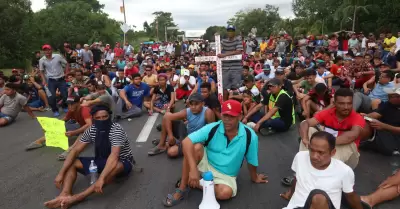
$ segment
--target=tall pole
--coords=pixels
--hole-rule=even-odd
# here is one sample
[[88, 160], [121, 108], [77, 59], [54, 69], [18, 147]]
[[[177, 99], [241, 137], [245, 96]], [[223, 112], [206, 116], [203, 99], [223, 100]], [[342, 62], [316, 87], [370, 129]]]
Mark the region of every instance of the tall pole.
[[[123, 6], [124, 21], [125, 25], [126, 24], [126, 20], [125, 7], [124, 0], [122, 0]], [[124, 46], [126, 42], [126, 33], [124, 33]]]
[[156, 29], [157, 41], [159, 41], [159, 37], [158, 24], [158, 19], [156, 19]]
[[167, 42], [167, 26], [165, 24], [165, 42]]

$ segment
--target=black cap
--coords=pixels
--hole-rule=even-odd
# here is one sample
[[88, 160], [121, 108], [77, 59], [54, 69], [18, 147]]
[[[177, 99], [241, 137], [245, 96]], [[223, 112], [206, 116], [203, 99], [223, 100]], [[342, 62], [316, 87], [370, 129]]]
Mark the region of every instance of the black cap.
[[192, 94], [189, 98], [189, 102], [195, 101], [199, 102], [203, 102], [204, 100], [201, 94], [197, 93]]
[[78, 95], [73, 95], [75, 96], [71, 96], [67, 98], [66, 103], [69, 104], [79, 103], [80, 102], [80, 98], [82, 98]]
[[268, 85], [274, 86], [278, 86], [282, 85], [282, 81], [277, 78], [275, 78], [271, 79], [269, 82], [268, 80]]

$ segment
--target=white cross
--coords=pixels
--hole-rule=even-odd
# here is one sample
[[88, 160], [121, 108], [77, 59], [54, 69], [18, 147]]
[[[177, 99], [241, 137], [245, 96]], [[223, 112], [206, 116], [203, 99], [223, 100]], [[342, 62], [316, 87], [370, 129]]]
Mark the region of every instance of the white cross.
[[[221, 103], [223, 102], [223, 97], [222, 70], [222, 62], [220, 61], [227, 60], [242, 60], [242, 55], [233, 55], [231, 56], [227, 56], [223, 58], [219, 58], [216, 56], [209, 56], [195, 57], [195, 62], [206, 62], [215, 61], [217, 66], [217, 82], [218, 98]], [[221, 54], [220, 34], [215, 34], [216, 55]]]

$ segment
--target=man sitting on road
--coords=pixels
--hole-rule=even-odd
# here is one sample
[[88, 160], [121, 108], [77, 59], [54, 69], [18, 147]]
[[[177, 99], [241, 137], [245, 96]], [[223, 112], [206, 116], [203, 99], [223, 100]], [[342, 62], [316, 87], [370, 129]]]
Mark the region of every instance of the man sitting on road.
[[145, 97], [150, 97], [150, 88], [147, 84], [142, 82], [140, 74], [133, 74], [132, 77], [131, 84], [124, 87], [120, 92], [120, 97], [118, 100], [116, 108], [116, 116], [122, 119], [140, 116], [142, 113], [142, 108], [143, 102]]
[[217, 120], [221, 119], [221, 105], [215, 93], [211, 91], [211, 87], [212, 88], [210, 83], [204, 83], [200, 85], [201, 93], [201, 94], [204, 100], [204, 104], [206, 108], [207, 107], [212, 110]]
[[4, 87], [3, 93], [4, 93], [0, 98], [0, 127], [5, 126], [12, 123], [16, 118], [23, 108], [32, 118], [36, 118], [27, 104], [27, 98], [16, 92], [17, 87], [18, 85], [17, 84], [7, 83]]
[[384, 155], [390, 156], [394, 154], [400, 150], [400, 84], [398, 84], [393, 88], [384, 88], [384, 91], [388, 94], [389, 100], [388, 102], [382, 103], [379, 106], [375, 111], [365, 116], [366, 116], [367, 124], [366, 129], [369, 133], [367, 135], [368, 140], [361, 144], [361, 148], [373, 150], [380, 153]]
[[163, 204], [169, 207], [179, 204], [184, 198], [185, 193], [189, 192], [189, 186], [193, 188], [201, 188], [199, 184], [200, 176], [200, 172], [212, 171], [214, 178], [216, 199], [226, 200], [236, 196], [237, 190], [236, 178], [239, 172], [244, 158], [246, 158], [251, 180], [256, 183], [267, 183], [266, 176], [262, 174], [257, 174], [258, 158], [258, 138], [254, 131], [244, 125], [240, 121], [242, 109], [240, 102], [233, 100], [227, 100], [222, 105], [222, 121], [209, 124], [198, 130], [192, 133], [182, 141], [184, 155], [181, 182], [175, 193], [169, 195], [163, 200]]
[[[107, 88], [104, 84], [103, 84], [96, 86], [96, 92], [94, 93], [92, 93], [86, 96], [81, 98], [82, 103], [81, 106], [89, 107], [99, 105], [104, 105], [108, 107], [111, 111], [115, 111], [115, 103], [111, 95], [108, 93]], [[115, 115], [113, 114], [111, 115], [113, 121], [115, 119]]]
[[[66, 132], [65, 134], [71, 141], [76, 136], [78, 140], [86, 129], [92, 125], [92, 119], [90, 115], [90, 108], [86, 107], [81, 107], [80, 102], [81, 97], [76, 95], [73, 97], [68, 97], [67, 100], [68, 108], [68, 112], [62, 120], [65, 121]], [[29, 144], [26, 148], [27, 151], [43, 147], [45, 144], [46, 138], [44, 136]], [[76, 141], [69, 149], [58, 156], [59, 161], [65, 160], [69, 152], [76, 144]]]
[[[268, 89], [271, 93], [266, 96], [269, 96], [263, 99], [260, 104], [259, 104], [248, 113], [242, 121], [243, 123], [247, 123], [247, 119], [253, 122], [246, 124], [253, 128], [256, 132], [260, 132], [264, 135], [267, 135], [274, 131], [283, 132], [287, 131], [294, 122], [295, 118], [294, 111], [293, 102], [290, 96], [286, 91], [282, 89], [282, 81], [277, 78], [273, 78], [267, 83]], [[265, 115], [259, 111], [263, 105], [266, 108]]]
[[290, 201], [288, 206], [283, 209], [340, 209], [342, 196], [343, 193], [352, 209], [363, 209], [360, 201], [360, 197], [355, 193], [353, 189], [355, 181], [353, 170], [348, 166], [339, 160], [332, 158], [335, 154], [335, 138], [332, 134], [322, 131], [314, 133], [311, 137], [309, 142], [308, 151], [301, 151], [297, 153], [293, 161], [292, 169], [296, 174], [296, 178], [294, 179], [290, 190], [280, 196]]
[[[205, 125], [209, 123], [215, 122], [215, 116], [211, 109], [204, 107], [204, 100], [202, 96], [197, 93], [193, 93], [189, 98], [189, 108], [184, 109], [179, 112], [175, 113], [166, 113], [163, 118], [162, 122], [161, 137], [159, 141], [155, 140], [158, 144], [147, 153], [151, 156], [156, 155], [167, 151], [168, 156], [172, 157], [176, 157], [182, 155], [182, 149], [181, 142], [177, 141], [176, 140], [173, 133], [173, 128], [178, 129], [180, 128], [181, 123], [172, 123], [175, 121], [180, 121], [187, 120], [187, 133], [190, 134], [200, 129]], [[175, 125], [177, 127], [172, 127]]]
[[322, 129], [336, 137], [336, 151], [334, 154], [333, 158], [340, 160], [345, 163], [353, 169], [357, 166], [360, 155], [357, 148], [360, 142], [363, 129], [365, 125], [365, 121], [362, 116], [356, 113], [352, 108], [353, 98], [353, 93], [351, 89], [341, 88], [334, 94], [334, 101], [335, 107], [330, 108], [316, 113], [313, 118], [301, 122], [299, 132], [302, 141], [300, 144], [300, 151], [304, 151], [308, 148], [310, 141], [309, 135], [310, 136], [319, 129]]
[[[111, 122], [111, 111], [105, 106], [94, 106], [91, 111], [93, 123], [85, 132], [82, 137], [71, 151], [63, 165], [55, 180], [56, 187], [60, 189], [62, 185], [62, 190], [58, 197], [50, 201], [44, 203], [47, 208], [56, 208], [60, 207], [66, 209], [75, 204], [82, 201], [87, 197], [93, 193], [102, 193], [103, 186], [110, 183], [117, 177], [121, 177], [129, 175], [135, 162], [132, 153], [127, 135], [120, 124]], [[89, 169], [92, 159], [97, 166], [99, 175], [96, 182], [84, 191], [80, 193], [73, 195], [72, 188], [77, 176], [77, 171], [85, 176], [90, 174]], [[95, 157], [78, 157], [81, 152], [86, 148], [89, 143], [94, 143], [95, 147]]]

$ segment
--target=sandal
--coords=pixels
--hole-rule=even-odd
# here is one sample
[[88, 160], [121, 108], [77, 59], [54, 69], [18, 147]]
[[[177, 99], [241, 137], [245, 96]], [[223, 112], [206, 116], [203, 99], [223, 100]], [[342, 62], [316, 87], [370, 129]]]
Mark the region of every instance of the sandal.
[[289, 177], [285, 177], [281, 179], [281, 183], [285, 185], [286, 186], [292, 186], [293, 180], [296, 178], [293, 176], [287, 176]]
[[181, 197], [179, 199], [175, 199], [173, 195], [175, 194], [168, 194], [166, 198], [163, 201], [164, 206], [169, 207], [170, 207], [174, 206], [178, 204], [184, 200], [185, 196], [189, 193], [190, 189], [188, 188], [187, 188], [183, 191], [179, 189], [176, 189], [175, 193], [177, 193], [181, 194]]
[[160, 149], [156, 146], [151, 149], [150, 150], [148, 153], [149, 156], [154, 156], [165, 152], [167, 150], [165, 149]]
[[152, 139], [152, 143], [155, 147], [156, 146], [160, 143], [160, 139], [154, 139], [153, 141]]
[[67, 157], [69, 153], [69, 151], [67, 150], [65, 151], [58, 156], [58, 160], [60, 161], [64, 161]]

